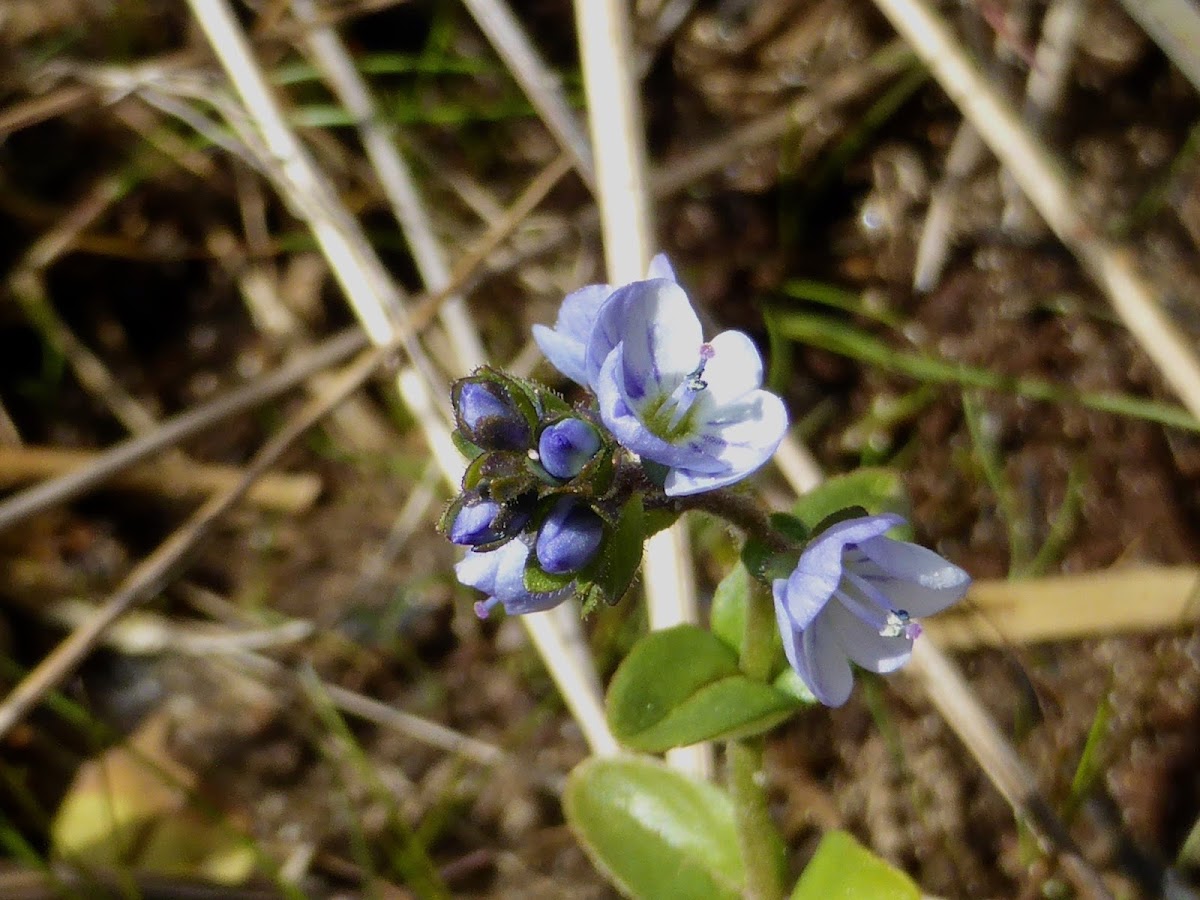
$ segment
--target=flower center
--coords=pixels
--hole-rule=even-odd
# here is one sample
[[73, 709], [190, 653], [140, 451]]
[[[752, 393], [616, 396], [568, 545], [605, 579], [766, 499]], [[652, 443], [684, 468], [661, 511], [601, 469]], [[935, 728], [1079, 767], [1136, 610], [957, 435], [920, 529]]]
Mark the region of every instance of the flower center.
[[857, 590], [844, 590], [839, 584], [837, 594], [847, 608], [882, 637], [904, 637], [914, 641], [922, 632], [922, 627], [906, 610], [896, 607], [881, 589], [866, 578], [844, 567], [842, 578]]
[[690, 431], [691, 423], [688, 415], [696, 399], [709, 386], [702, 377], [708, 361], [714, 356], [715, 351], [711, 344], [706, 343], [701, 345], [699, 353], [700, 358], [697, 367], [683, 378], [671, 394], [662, 399], [656, 406], [652, 403], [643, 413], [645, 426], [653, 433], [667, 440], [672, 440]]

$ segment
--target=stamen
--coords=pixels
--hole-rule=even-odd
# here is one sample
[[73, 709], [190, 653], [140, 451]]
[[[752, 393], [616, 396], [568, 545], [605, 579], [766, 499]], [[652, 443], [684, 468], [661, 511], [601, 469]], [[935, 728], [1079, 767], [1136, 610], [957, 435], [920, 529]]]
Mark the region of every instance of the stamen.
[[708, 361], [716, 354], [711, 344], [705, 343], [700, 346], [700, 360], [696, 368], [684, 378], [663, 405], [663, 409], [671, 409], [671, 415], [667, 427], [668, 432], [674, 430], [690, 409], [698, 393], [706, 389], [708, 384], [702, 377]]
[[909, 614], [904, 610], [898, 610], [897, 612], [888, 612], [885, 626], [879, 630], [880, 636], [887, 637], [897, 637], [903, 634], [907, 634], [909, 626], [913, 624], [910, 620]]

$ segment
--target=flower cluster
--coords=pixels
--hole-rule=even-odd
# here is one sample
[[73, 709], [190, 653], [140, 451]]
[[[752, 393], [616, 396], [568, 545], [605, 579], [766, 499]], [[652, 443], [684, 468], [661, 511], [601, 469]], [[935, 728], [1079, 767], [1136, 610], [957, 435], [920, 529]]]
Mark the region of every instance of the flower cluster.
[[[634, 576], [645, 537], [654, 530], [642, 510], [658, 510], [670, 517], [689, 507], [689, 497], [739, 483], [773, 455], [788, 427], [784, 404], [762, 388], [763, 363], [751, 339], [739, 331], [726, 331], [706, 342], [697, 316], [665, 257], [657, 256], [645, 279], [621, 286], [591, 285], [566, 296], [553, 327], [534, 326], [534, 337], [550, 363], [587, 391], [575, 407], [543, 386], [485, 368], [456, 383], [452, 391], [459, 444], [471, 459], [460, 494], [445, 511], [440, 527], [451, 541], [469, 548], [455, 570], [460, 581], [488, 595], [475, 609], [484, 618], [499, 604], [511, 615], [545, 610], [578, 593], [616, 603]], [[771, 580], [776, 616], [787, 660], [821, 703], [837, 707], [848, 699], [853, 683], [852, 663], [879, 674], [895, 671], [908, 660], [921, 627], [916, 619], [939, 612], [962, 597], [971, 581], [965, 572], [926, 548], [886, 536], [904, 521], [893, 515], [873, 515], [845, 510], [816, 535], [775, 523], [771, 535], [749, 534], [777, 549], [758, 575], [791, 573]], [[704, 506], [720, 514], [720, 502]]]
[[443, 514], [440, 529], [453, 542], [470, 548], [455, 570], [461, 582], [489, 593], [489, 599], [476, 607], [482, 617], [498, 604], [514, 615], [548, 609], [572, 594], [574, 574], [587, 567], [597, 555], [604, 538], [605, 524], [594, 503], [611, 482], [611, 466], [599, 429], [547, 389], [485, 368], [455, 383], [452, 394], [459, 443], [472, 459], [463, 478], [462, 491]]

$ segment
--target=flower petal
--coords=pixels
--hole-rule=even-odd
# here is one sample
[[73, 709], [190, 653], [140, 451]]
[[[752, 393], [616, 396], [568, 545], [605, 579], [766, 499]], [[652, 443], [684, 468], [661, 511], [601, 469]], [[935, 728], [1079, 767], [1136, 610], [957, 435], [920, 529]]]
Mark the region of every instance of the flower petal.
[[594, 384], [598, 400], [601, 418], [616, 440], [627, 449], [643, 457], [670, 467], [683, 467], [699, 471], [724, 472], [726, 465], [703, 452], [685, 444], [673, 444], [653, 434], [638, 417], [635, 401], [625, 395], [620, 374], [626, 345], [622, 344], [611, 352]]
[[882, 636], [841, 604], [835, 602], [828, 605], [826, 615], [846, 654], [858, 665], [870, 671], [885, 674], [896, 671], [908, 661], [912, 652], [913, 640], [903, 635], [888, 637]]
[[805, 629], [800, 637], [797, 672], [820, 702], [831, 707], [841, 706], [848, 700], [853, 686], [853, 674], [845, 652], [835, 633], [828, 615], [817, 616], [809, 628]]
[[636, 298], [628, 300], [621, 328], [621, 339], [624, 346], [624, 375], [626, 392], [635, 400], [654, 388], [672, 389], [699, 365], [703, 335], [701, 325], [685, 292], [674, 281], [660, 280], [642, 282]]
[[739, 331], [725, 331], [713, 338], [709, 343], [713, 351], [711, 358], [707, 361], [703, 377], [708, 386], [706, 393], [710, 403], [718, 407], [734, 402], [743, 395], [761, 387], [763, 372], [762, 360], [756, 345], [747, 335]]
[[502, 549], [482, 553], [471, 549], [455, 566], [455, 574], [460, 583], [477, 589], [490, 595], [494, 593], [497, 565], [497, 555]]
[[881, 536], [858, 542], [859, 550], [880, 570], [884, 578], [879, 581], [879, 586], [897, 608], [903, 609], [915, 617], [926, 617], [942, 611], [963, 597], [971, 583], [969, 574], [931, 550], [913, 543], [888, 539]]
[[667, 496], [688, 496], [717, 489], [743, 480], [746, 476], [742, 471], [728, 470], [724, 472], [709, 473], [683, 468], [671, 468], [664, 482], [664, 491]]
[[[687, 441], [687, 446], [699, 456], [720, 463], [719, 469], [712, 466], [696, 467], [699, 472], [720, 471], [726, 485], [740, 480], [757, 470], [769, 460], [786, 434], [788, 421], [786, 409], [781, 399], [767, 391], [757, 390], [746, 396], [736, 406], [710, 411], [710, 415], [717, 414], [724, 418], [704, 420], [699, 426], [697, 434]], [[678, 491], [667, 487], [667, 495], [683, 495]]]
[[660, 253], [654, 256], [649, 265], [647, 275], [647, 280], [654, 279], [663, 279], [671, 281], [678, 281], [674, 270], [666, 254]]
[[587, 345], [598, 316], [599, 309], [612, 292], [612, 286], [605, 284], [587, 285], [567, 295], [561, 306], [553, 329], [540, 325], [533, 325], [533, 337], [546, 358], [565, 376], [584, 386], [588, 386], [585, 364]]

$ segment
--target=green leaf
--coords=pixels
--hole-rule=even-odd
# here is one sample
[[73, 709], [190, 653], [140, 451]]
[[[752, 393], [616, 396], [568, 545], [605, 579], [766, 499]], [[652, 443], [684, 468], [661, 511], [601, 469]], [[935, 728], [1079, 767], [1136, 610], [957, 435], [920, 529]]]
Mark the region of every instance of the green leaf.
[[791, 511], [810, 530], [830, 516], [850, 507], [860, 506], [872, 514], [891, 512], [907, 514], [907, 499], [900, 474], [890, 469], [882, 468], [864, 468], [831, 478], [798, 499]]
[[851, 835], [842, 831], [831, 831], [824, 836], [815, 853], [795, 887], [790, 900], [920, 900], [921, 892], [909, 877], [860, 845]]
[[594, 863], [625, 896], [639, 900], [738, 900], [745, 877], [729, 797], [712, 784], [677, 773], [657, 761], [639, 758], [591, 758], [578, 765], [569, 777], [564, 795], [564, 809], [568, 823]]
[[623, 597], [632, 583], [641, 561], [645, 532], [643, 508], [641, 498], [635, 495], [624, 507], [617, 522], [604, 542], [603, 548], [597, 559], [580, 573], [580, 598], [586, 610], [595, 605], [598, 597], [610, 605], [616, 605]]
[[650, 634], [638, 641], [612, 678], [606, 700], [607, 719], [614, 734], [627, 747], [647, 752], [657, 752], [706, 740], [735, 738], [761, 733], [781, 722], [800, 705], [793, 697], [743, 675], [738, 667], [737, 654], [716, 635], [692, 625], [683, 625]]
[[745, 630], [746, 610], [750, 589], [750, 576], [745, 566], [739, 561], [717, 586], [713, 596], [710, 617], [711, 632], [737, 653], [740, 648]]
[[793, 697], [800, 703], [806, 706], [818, 705], [819, 702], [808, 686], [800, 677], [798, 673], [787, 665], [773, 681], [773, 686], [778, 690]]

